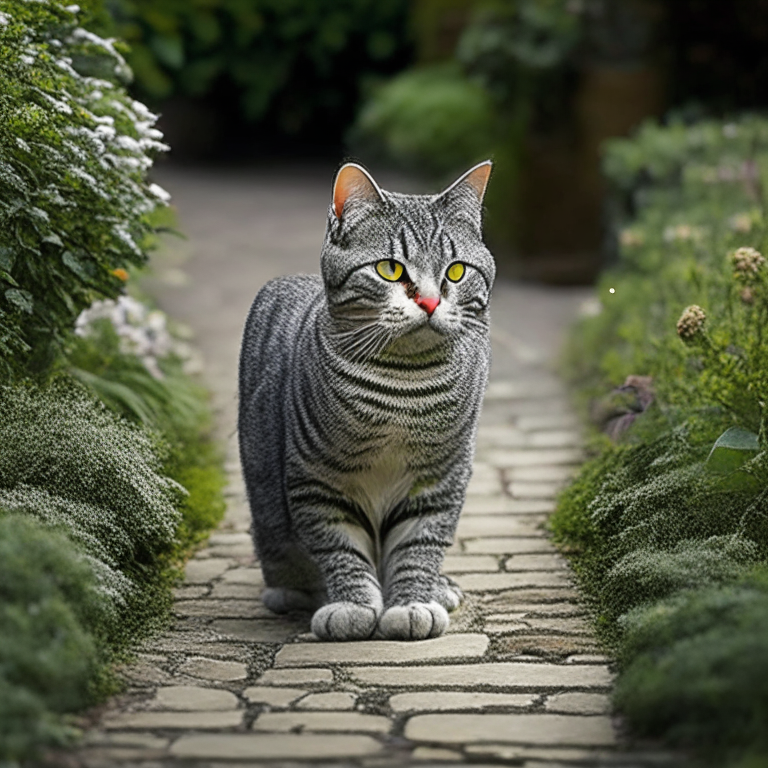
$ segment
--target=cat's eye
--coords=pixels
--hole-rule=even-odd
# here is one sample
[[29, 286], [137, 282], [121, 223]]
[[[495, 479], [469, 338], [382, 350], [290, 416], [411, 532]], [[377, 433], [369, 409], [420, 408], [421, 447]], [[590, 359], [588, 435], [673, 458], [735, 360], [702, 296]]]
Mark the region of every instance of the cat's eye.
[[465, 273], [465, 265], [460, 262], [456, 262], [449, 266], [446, 275], [450, 281], [454, 282], [458, 282], [464, 277]]
[[394, 282], [399, 280], [403, 276], [404, 270], [404, 266], [400, 263], [394, 260], [381, 260], [376, 265], [376, 269], [379, 275], [386, 280]]

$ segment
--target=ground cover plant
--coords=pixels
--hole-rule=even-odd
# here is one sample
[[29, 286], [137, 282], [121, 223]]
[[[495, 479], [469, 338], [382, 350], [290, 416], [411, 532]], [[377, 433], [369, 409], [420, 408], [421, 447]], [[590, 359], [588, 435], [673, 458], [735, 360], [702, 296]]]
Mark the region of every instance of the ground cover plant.
[[600, 633], [617, 655], [621, 669], [615, 700], [636, 732], [700, 750], [718, 765], [760, 765], [768, 758], [765, 725], [768, 709], [768, 637], [765, 627], [768, 562], [768, 314], [768, 237], [764, 191], [768, 176], [768, 121], [748, 116], [735, 121], [645, 126], [634, 139], [612, 142], [605, 153], [605, 167], [612, 186], [619, 258], [603, 276], [598, 289], [601, 304], [574, 329], [565, 366], [585, 403], [615, 390], [592, 411], [615, 428], [593, 441], [593, 457], [562, 496], [551, 524], [554, 536], [572, 555], [574, 567], [591, 601]]
[[[77, 734], [72, 715], [114, 690], [117, 682], [109, 669], [137, 640], [167, 621], [172, 586], [190, 546], [201, 539], [223, 514], [221, 461], [211, 437], [206, 393], [187, 374], [190, 352], [168, 333], [166, 317], [123, 294], [131, 266], [142, 264], [168, 195], [146, 179], [154, 151], [163, 148], [151, 112], [128, 96], [122, 84], [131, 76], [113, 41], [100, 38], [79, 26], [78, 9], [54, 0], [44, 3], [0, 0], [0, 323], [0, 755], [0, 764], [14, 766], [38, 756], [41, 749], [70, 743]], [[123, 308], [126, 323], [114, 317]]]

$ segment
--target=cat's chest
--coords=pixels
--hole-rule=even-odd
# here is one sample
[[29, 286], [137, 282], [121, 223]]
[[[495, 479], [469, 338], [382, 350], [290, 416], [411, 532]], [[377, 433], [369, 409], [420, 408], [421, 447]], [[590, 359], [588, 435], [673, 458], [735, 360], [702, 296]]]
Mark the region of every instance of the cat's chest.
[[408, 496], [414, 484], [415, 477], [407, 462], [408, 451], [405, 441], [394, 436], [368, 456], [364, 466], [342, 477], [343, 491], [348, 497], [356, 502], [377, 529], [389, 512]]

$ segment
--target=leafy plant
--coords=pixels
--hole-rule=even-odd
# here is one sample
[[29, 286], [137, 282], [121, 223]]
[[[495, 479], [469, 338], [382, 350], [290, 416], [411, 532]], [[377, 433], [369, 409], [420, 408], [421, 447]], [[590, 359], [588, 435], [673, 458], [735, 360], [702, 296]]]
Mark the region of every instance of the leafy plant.
[[561, 498], [551, 525], [556, 539], [571, 551], [575, 567], [593, 605], [598, 629], [622, 662], [615, 700], [638, 732], [705, 749], [722, 765], [761, 764], [768, 750], [763, 733], [767, 688], [746, 670], [762, 670], [768, 658], [762, 632], [765, 604], [765, 565], [768, 561], [768, 360], [764, 336], [768, 313], [768, 271], [761, 251], [766, 243], [764, 183], [768, 169], [768, 122], [748, 116], [727, 124], [644, 126], [636, 139], [610, 143], [605, 160], [614, 186], [620, 260], [599, 283], [602, 311], [578, 323], [568, 355], [568, 370], [586, 398], [633, 376], [653, 379], [654, 400], [615, 444], [605, 438], [595, 442], [596, 454]]
[[82, 709], [92, 702], [105, 659], [96, 639], [115, 619], [109, 599], [99, 587], [94, 573], [75, 545], [61, 532], [47, 528], [30, 516], [8, 514], [0, 508], [0, 762], [13, 765], [35, 753], [42, 747], [72, 743], [77, 731], [59, 717], [64, 713]]
[[371, 157], [385, 157], [416, 175], [443, 175], [454, 173], [486, 158], [491, 154], [495, 142], [493, 105], [486, 91], [479, 85], [466, 78], [457, 66], [449, 64], [409, 70], [380, 87], [362, 110], [350, 135], [350, 141], [357, 151]]
[[152, 212], [166, 200], [166, 192], [145, 180], [153, 152], [165, 149], [154, 126], [155, 118], [142, 104], [129, 97], [122, 85], [131, 75], [114, 41], [103, 39], [79, 26], [75, 7], [58, 0], [45, 3], [0, 0], [0, 109], [3, 114], [0, 129], [0, 377], [49, 368], [61, 339], [72, 327], [79, 312], [99, 296], [116, 296], [122, 288], [124, 266], [144, 263], [146, 239], [152, 228]]
[[89, 554], [103, 589], [123, 616], [112, 642], [125, 641], [154, 613], [162, 614], [162, 608], [150, 599], [165, 576], [165, 570], [175, 546], [175, 531], [181, 517], [177, 507], [185, 492], [176, 482], [162, 476], [162, 455], [167, 451], [160, 439], [117, 418], [73, 382], [61, 378], [45, 390], [27, 386], [5, 386], [0, 390], [5, 407], [0, 414], [0, 442], [5, 447], [0, 458], [0, 506], [9, 511], [30, 515], [50, 526], [61, 527]]

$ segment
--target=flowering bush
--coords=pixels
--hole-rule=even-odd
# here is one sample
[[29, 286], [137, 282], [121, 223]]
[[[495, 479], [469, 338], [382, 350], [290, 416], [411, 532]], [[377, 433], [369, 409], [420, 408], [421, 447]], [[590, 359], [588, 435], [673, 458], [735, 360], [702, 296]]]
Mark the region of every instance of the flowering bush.
[[768, 669], [768, 639], [762, 630], [766, 616], [765, 577], [768, 567], [768, 277], [764, 254], [768, 242], [763, 193], [768, 187], [768, 121], [747, 117], [735, 123], [644, 128], [636, 139], [611, 143], [605, 158], [612, 182], [628, 207], [617, 206], [620, 263], [602, 277], [598, 290], [602, 309], [578, 323], [568, 354], [568, 371], [586, 398], [631, 378], [653, 377], [653, 405], [638, 413], [617, 443], [603, 436], [595, 444], [595, 456], [561, 498], [551, 525], [557, 540], [575, 552], [573, 563], [596, 611], [597, 626], [622, 663], [615, 701], [639, 733], [706, 750], [721, 765], [764, 764], [768, 750], [764, 727], [768, 688], [763, 679], [746, 671]]
[[83, 339], [99, 334], [95, 326], [100, 319], [108, 321], [119, 339], [119, 351], [125, 355], [134, 355], [139, 358], [149, 373], [156, 379], [164, 379], [164, 374], [159, 366], [158, 361], [173, 355], [183, 361], [183, 369], [185, 373], [193, 373], [198, 371], [200, 366], [199, 358], [190, 345], [176, 338], [169, 332], [167, 315], [159, 309], [150, 310], [147, 306], [130, 296], [124, 295], [114, 300], [101, 300], [94, 303], [80, 314], [75, 323], [75, 334]]
[[63, 335], [71, 329], [78, 314], [98, 296], [115, 297], [122, 289], [125, 266], [144, 263], [153, 212], [169, 198], [162, 189], [146, 181], [153, 154], [166, 148], [154, 126], [155, 116], [127, 94], [123, 86], [131, 76], [114, 40], [103, 39], [79, 26], [77, 7], [58, 0], [42, 3], [0, 0], [0, 102], [3, 118], [0, 122], [0, 376], [6, 378], [14, 372], [46, 370]]

